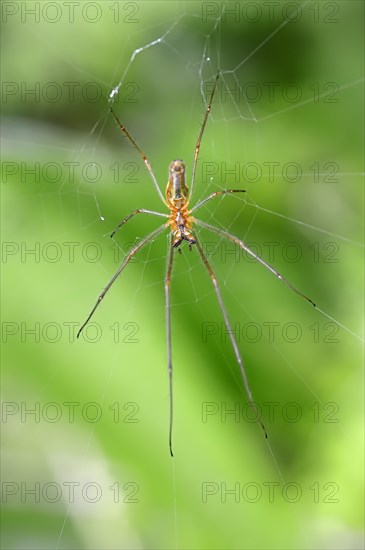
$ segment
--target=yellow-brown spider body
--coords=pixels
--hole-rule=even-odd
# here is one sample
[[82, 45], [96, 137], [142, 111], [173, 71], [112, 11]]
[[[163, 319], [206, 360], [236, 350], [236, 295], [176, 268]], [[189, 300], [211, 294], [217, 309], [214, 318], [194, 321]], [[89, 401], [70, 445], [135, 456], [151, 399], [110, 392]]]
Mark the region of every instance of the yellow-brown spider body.
[[189, 197], [189, 191], [185, 181], [185, 165], [183, 161], [179, 160], [174, 160], [169, 167], [169, 178], [166, 189], [166, 201], [171, 213], [169, 217], [169, 223], [173, 236], [172, 247], [178, 248], [185, 239], [191, 245], [197, 243], [190, 231], [192, 227], [194, 220], [188, 209]]

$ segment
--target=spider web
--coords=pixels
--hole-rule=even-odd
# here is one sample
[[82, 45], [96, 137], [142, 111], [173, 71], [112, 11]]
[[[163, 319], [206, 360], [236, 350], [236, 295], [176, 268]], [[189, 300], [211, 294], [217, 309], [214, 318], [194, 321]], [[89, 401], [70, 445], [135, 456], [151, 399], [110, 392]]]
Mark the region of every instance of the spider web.
[[[362, 218], [359, 184], [363, 177], [360, 120], [363, 74], [356, 21], [362, 19], [358, 2], [257, 4], [250, 3], [103, 3], [102, 13], [110, 18], [98, 23], [102, 48], [83, 19], [68, 28], [82, 49], [59, 43], [65, 28], [42, 23], [25, 27], [41, 60], [45, 46], [70, 80], [78, 81], [84, 91], [101, 90], [99, 101], [70, 102], [66, 125], [52, 104], [43, 123], [9, 123], [6, 156], [62, 166], [57, 178], [51, 165], [35, 189], [6, 195], [7, 205], [17, 205], [26, 216], [33, 208], [29, 243], [38, 240], [45, 255], [45, 243], [56, 241], [62, 251], [61, 263], [41, 260], [43, 278], [54, 281], [28, 298], [35, 312], [18, 317], [43, 323], [62, 318], [64, 323], [82, 321], [131, 246], [162, 222], [151, 216], [136, 216], [110, 240], [109, 235], [121, 219], [138, 207], [165, 212], [142, 161], [117, 127], [110, 113], [111, 106], [150, 161], [163, 193], [169, 164], [176, 157], [186, 161], [189, 184], [195, 144], [217, 70], [221, 76], [201, 147], [192, 205], [217, 190], [242, 187], [247, 193], [220, 197], [205, 204], [195, 216], [239, 237], [317, 304], [317, 311], [227, 240], [195, 228], [217, 275], [255, 399], [261, 405], [269, 439], [266, 444], [255, 424], [229, 415], [222, 421], [223, 408], [246, 411], [242, 384], [211, 283], [194, 247], [176, 254], [172, 282], [172, 322], [174, 377], [175, 459], [172, 473], [167, 454], [168, 405], [163, 287], [168, 247], [168, 233], [145, 247], [131, 263], [100, 306], [84, 341], [78, 348], [74, 340], [60, 343], [60, 357], [47, 349], [31, 357], [38, 362], [39, 379], [26, 375], [31, 389], [10, 390], [8, 399], [77, 401], [85, 382], [84, 401], [99, 403], [105, 412], [115, 403], [137, 403], [141, 413], [139, 424], [105, 423], [77, 427], [72, 434], [66, 421], [57, 434], [65, 445], [42, 454], [47, 469], [58, 482], [96, 480], [106, 489], [117, 479], [138, 484], [141, 512], [134, 514], [125, 500], [116, 507], [111, 492], [93, 508], [81, 496], [74, 503], [66, 499], [47, 542], [50, 547], [114, 547], [121, 544], [119, 522], [123, 520], [123, 545], [130, 547], [243, 547], [268, 547], [270, 539], [257, 533], [257, 525], [284, 520], [290, 526], [276, 536], [272, 547], [334, 547], [333, 532], [339, 548], [357, 547], [360, 520], [349, 522], [347, 504], [357, 498], [351, 474], [345, 475], [340, 464], [358, 453], [360, 421], [350, 404], [360, 400], [361, 278], [363, 263]], [[241, 492], [248, 482], [261, 490], [269, 484], [295, 482], [303, 492], [299, 501], [275, 497], [276, 507], [264, 496], [253, 507]], [[211, 538], [204, 539], [197, 529], [187, 529], [186, 513], [191, 510], [210, 521], [224, 517], [231, 534], [218, 525]], [[135, 465], [136, 447], [157, 448], [148, 461]], [[328, 482], [340, 487], [341, 501], [330, 509]], [[151, 520], [152, 475], [162, 483]], [[292, 402], [306, 420], [293, 422], [284, 413]], [[341, 411], [339, 423], [324, 422], [331, 403]], [[56, 436], [49, 424], [35, 432], [40, 442]], [[238, 482], [241, 495], [222, 498], [222, 483], [234, 488]], [[219, 496], [202, 500], [202, 485], [209, 482]], [[51, 305], [39, 312], [37, 299], [43, 290]], [[203, 423], [202, 411], [208, 403], [217, 411]], [[9, 449], [19, 460], [21, 446], [10, 438]], [[319, 514], [311, 513], [317, 483]], [[13, 426], [20, 440], [27, 424]], [[27, 460], [37, 455], [28, 439]], [[11, 275], [20, 288], [24, 286], [15, 270]], [[8, 78], [19, 79], [15, 65]], [[47, 479], [34, 467], [35, 479]], [[73, 260], [69, 255], [70, 242], [75, 244]], [[35, 353], [26, 341], [22, 349]], [[268, 413], [276, 403], [273, 421]], [[53, 388], [65, 385], [58, 395]]]

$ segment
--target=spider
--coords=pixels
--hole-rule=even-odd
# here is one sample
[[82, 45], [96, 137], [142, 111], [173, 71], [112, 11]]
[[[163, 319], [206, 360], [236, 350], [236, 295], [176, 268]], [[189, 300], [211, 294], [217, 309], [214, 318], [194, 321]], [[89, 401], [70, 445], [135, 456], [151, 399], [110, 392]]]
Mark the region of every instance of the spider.
[[222, 297], [218, 280], [194, 231], [195, 224], [231, 241], [237, 245], [272, 273], [288, 287], [315, 307], [315, 303], [301, 292], [270, 265], [258, 256], [239, 238], [220, 228], [213, 226], [190, 215], [207, 202], [221, 195], [237, 193], [244, 193], [245, 189], [226, 189], [214, 192], [189, 209], [190, 202], [194, 187], [196, 170], [201, 143], [215, 94], [219, 77], [219, 71], [216, 76], [195, 149], [192, 171], [190, 193], [185, 181], [185, 165], [183, 161], [178, 159], [171, 162], [169, 169], [169, 175], [165, 198], [160, 189], [148, 158], [120, 121], [116, 114], [111, 110], [113, 116], [120, 129], [138, 152], [148, 171], [157, 192], [160, 198], [169, 211], [169, 214], [145, 209], [134, 210], [119, 223], [109, 237], [113, 237], [119, 229], [133, 217], [138, 214], [151, 215], [168, 218], [165, 223], [140, 240], [137, 244], [130, 249], [120, 266], [99, 296], [93, 308], [77, 334], [78, 338], [106, 294], [135, 254], [157, 236], [167, 229], [171, 230], [171, 238], [164, 285], [165, 291], [165, 300], [168, 374], [169, 378], [169, 398], [170, 406], [169, 429], [169, 448], [172, 458], [173, 454], [172, 438], [173, 432], [173, 388], [172, 379], [173, 369], [172, 360], [171, 315], [170, 311], [171, 307], [170, 294], [172, 269], [176, 250], [181, 254], [181, 246], [185, 240], [188, 244], [189, 249], [196, 248], [210, 276], [241, 375], [247, 399], [267, 439], [267, 435], [264, 425], [258, 417], [257, 408], [253, 399], [246, 374], [242, 357], [240, 353]]

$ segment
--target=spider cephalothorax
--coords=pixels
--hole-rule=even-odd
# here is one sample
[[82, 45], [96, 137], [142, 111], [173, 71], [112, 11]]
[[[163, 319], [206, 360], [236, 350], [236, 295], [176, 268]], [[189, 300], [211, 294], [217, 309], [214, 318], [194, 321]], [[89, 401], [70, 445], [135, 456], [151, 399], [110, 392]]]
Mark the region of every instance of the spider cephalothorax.
[[197, 243], [190, 231], [195, 218], [190, 216], [190, 211], [188, 210], [189, 196], [189, 191], [185, 181], [185, 163], [181, 160], [174, 160], [169, 167], [169, 178], [166, 189], [166, 199], [170, 210], [169, 223], [173, 236], [172, 246], [177, 249], [185, 239], [191, 245]]

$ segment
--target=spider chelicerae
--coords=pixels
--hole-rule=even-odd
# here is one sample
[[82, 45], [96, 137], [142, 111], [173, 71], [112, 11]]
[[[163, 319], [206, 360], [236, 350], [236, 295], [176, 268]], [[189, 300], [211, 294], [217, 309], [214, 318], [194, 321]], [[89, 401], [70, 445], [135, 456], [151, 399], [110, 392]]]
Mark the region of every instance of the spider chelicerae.
[[163, 213], [145, 209], [138, 209], [132, 212], [119, 223], [112, 233], [111, 238], [126, 223], [137, 214], [145, 214], [168, 218], [166, 222], [143, 238], [129, 250], [120, 266], [99, 296], [96, 303], [78, 332], [78, 338], [102, 300], [126, 266], [138, 251], [164, 231], [170, 229], [171, 233], [171, 239], [165, 279], [165, 297], [168, 371], [169, 379], [170, 412], [169, 433], [169, 447], [171, 456], [173, 456], [172, 438], [173, 420], [173, 397], [172, 374], [173, 370], [171, 348], [171, 303], [170, 299], [171, 279], [175, 251], [181, 252], [181, 246], [185, 240], [191, 250], [195, 246], [212, 281], [224, 321], [241, 375], [247, 398], [266, 437], [266, 430], [257, 413], [257, 408], [252, 396], [241, 355], [237, 343], [222, 297], [218, 280], [194, 231], [195, 224], [233, 242], [251, 256], [272, 273], [294, 292], [316, 307], [313, 301], [302, 293], [270, 265], [258, 256], [239, 238], [220, 228], [215, 227], [192, 216], [193, 212], [209, 201], [221, 195], [237, 193], [244, 193], [245, 189], [227, 189], [214, 192], [189, 209], [190, 202], [194, 187], [196, 170], [202, 139], [215, 94], [219, 77], [219, 71], [216, 76], [201, 128], [195, 148], [191, 180], [190, 193], [185, 181], [185, 165], [183, 161], [178, 159], [171, 162], [169, 169], [169, 175], [165, 198], [160, 189], [148, 158], [120, 121], [116, 114], [111, 110], [113, 116], [120, 129], [137, 150], [147, 169], [158, 194], [170, 213]]

